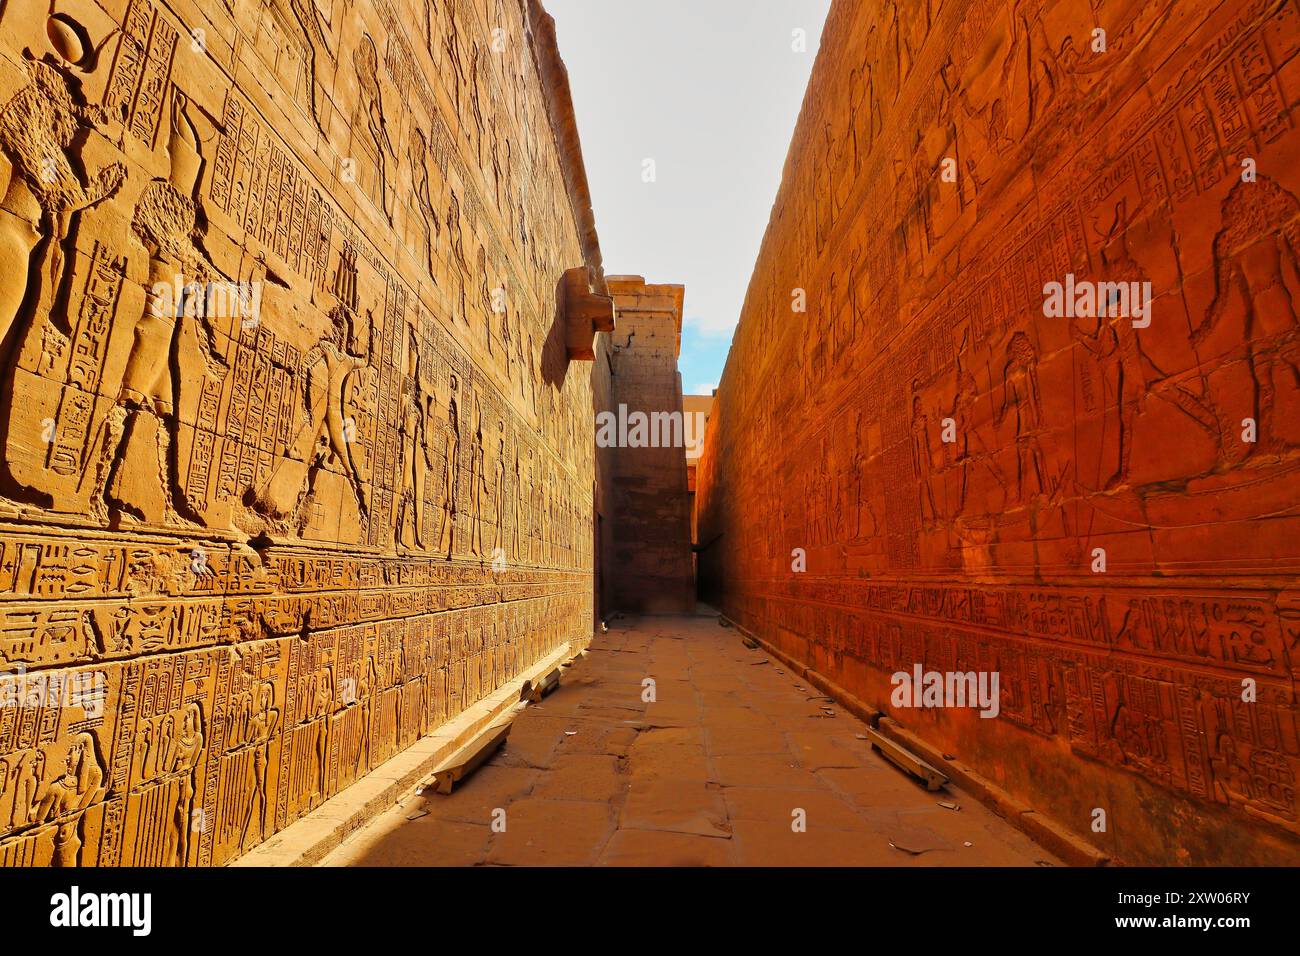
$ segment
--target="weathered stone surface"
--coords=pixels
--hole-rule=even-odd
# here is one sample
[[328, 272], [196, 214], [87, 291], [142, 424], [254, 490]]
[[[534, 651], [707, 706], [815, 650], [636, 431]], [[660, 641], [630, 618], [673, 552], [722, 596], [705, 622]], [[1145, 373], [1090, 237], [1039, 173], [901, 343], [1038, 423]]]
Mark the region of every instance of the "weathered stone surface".
[[[614, 526], [611, 543], [612, 604], [619, 610], [659, 614], [688, 612], [695, 607], [694, 572], [691, 548], [691, 514], [685, 454], [686, 432], [678, 358], [681, 350], [683, 286], [647, 284], [640, 276], [610, 276], [607, 282], [618, 312], [618, 330], [611, 347], [609, 362], [611, 370], [610, 424], [617, 419], [618, 427], [604, 432], [597, 422], [596, 442], [612, 433], [616, 446], [611, 456], [610, 482], [613, 494]], [[637, 415], [645, 422], [637, 432]]]
[[[1299, 830], [1300, 714], [1296, 707], [1300, 468], [1300, 139], [1293, 110], [1300, 94], [1300, 10], [1294, 0], [1124, 2], [965, 0], [874, 4], [835, 2], [713, 413], [697, 485], [703, 592], [736, 620], [1124, 861], [1168, 863], [1295, 863]], [[890, 675], [921, 663], [927, 671], [999, 671], [1002, 713], [894, 707]], [[1150, 326], [1135, 326], [1129, 317], [1051, 317], [1044, 311], [1046, 283], [1150, 281]], [[794, 548], [806, 551], [807, 572], [794, 571]]]
[[[623, 618], [593, 640], [593, 650], [566, 670], [562, 691], [578, 701], [620, 695], [644, 717], [630, 726], [622, 717], [600, 717], [560, 724], [552, 714], [553, 695], [519, 713], [508, 741], [477, 774], [448, 796], [429, 794], [379, 815], [322, 861], [326, 865], [590, 864], [679, 866], [724, 865], [918, 866], [1059, 865], [1062, 861], [958, 787], [943, 795], [928, 793], [856, 739], [865, 727], [847, 714], [815, 738], [850, 755], [848, 768], [823, 770], [807, 758], [810, 720], [798, 710], [807, 694], [794, 676], [760, 664], [762, 653], [744, 648], [731, 630], [719, 629], [714, 616]], [[774, 739], [768, 755], [748, 763], [736, 757], [712, 715], [694, 706], [680, 727], [663, 727], [657, 715], [658, 708], [711, 695], [751, 703]], [[607, 766], [597, 761], [584, 773], [579, 762], [559, 760], [536, 769], [521, 769], [511, 754], [518, 737], [550, 737], [557, 752], [587, 737], [604, 739], [631, 726], [636, 736], [616, 767], [622, 786], [613, 788]], [[658, 681], [658, 702], [642, 702], [639, 685], [626, 686], [629, 666], [646, 675], [684, 674], [682, 681]], [[592, 784], [587, 792], [573, 789], [575, 770]], [[936, 802], [943, 797], [960, 802], [961, 813], [945, 809]], [[490, 833], [485, 847], [480, 833], [450, 828], [475, 825]], [[732, 768], [753, 768], [753, 778], [739, 779]], [[672, 670], [658, 662], [680, 658], [688, 663]], [[904, 842], [923, 851], [918, 855], [890, 845]], [[672, 751], [694, 752], [687, 762], [670, 755]], [[695, 766], [702, 750], [704, 767]]]
[[[376, 0], [199, 2], [8, 0], [0, 17], [0, 684], [25, 696], [0, 708], [0, 865], [220, 864], [266, 838], [562, 643], [590, 639], [592, 618], [593, 376], [600, 378], [605, 335], [590, 348], [597, 365], [569, 364], [560, 277], [581, 267], [598, 297], [604, 283], [567, 90], [549, 21], [536, 2]], [[50, 681], [74, 679], [75, 699], [53, 697]]]

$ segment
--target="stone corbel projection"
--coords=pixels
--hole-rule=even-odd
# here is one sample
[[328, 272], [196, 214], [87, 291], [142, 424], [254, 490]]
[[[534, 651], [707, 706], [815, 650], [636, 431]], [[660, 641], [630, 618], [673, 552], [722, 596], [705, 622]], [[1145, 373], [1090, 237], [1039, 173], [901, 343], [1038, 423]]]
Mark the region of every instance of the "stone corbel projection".
[[567, 270], [562, 279], [562, 303], [566, 350], [569, 359], [579, 361], [592, 361], [595, 357], [596, 333], [614, 331], [616, 319], [614, 303], [610, 296], [596, 291], [593, 287], [593, 279], [587, 267], [583, 266]]
[[[1295, 695], [1300, 669], [1300, 160], [1300, 8], [1294, 0], [1196, 0], [934, 0], [918, 3], [835, 1], [713, 412], [697, 486], [702, 594], [739, 622], [1120, 861], [1149, 864], [1294, 863], [1300, 850], [1300, 714]], [[893, 673], [925, 671], [1000, 673], [1001, 714], [895, 706]], [[1045, 310], [1047, 283], [1151, 283], [1149, 315]], [[1117, 306], [1119, 289], [1100, 285], [1102, 300]]]
[[575, 266], [601, 276], [583, 175], [556, 143], [568, 92], [549, 89], [537, 63], [558, 61], [548, 20], [535, 3], [401, 0], [204, 2], [7, 0], [0, 10], [0, 694], [0, 865], [208, 865], [224, 863], [265, 839], [554, 649], [592, 633], [592, 389], [589, 374], [562, 370], [564, 329], [554, 328], [559, 277]]

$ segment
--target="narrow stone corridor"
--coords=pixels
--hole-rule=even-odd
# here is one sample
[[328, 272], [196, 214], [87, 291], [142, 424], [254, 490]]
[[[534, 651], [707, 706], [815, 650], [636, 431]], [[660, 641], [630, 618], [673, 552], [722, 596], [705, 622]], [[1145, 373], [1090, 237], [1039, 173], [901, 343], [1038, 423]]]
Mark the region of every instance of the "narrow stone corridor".
[[[704, 920], [763, 933], [796, 902], [878, 945], [986, 927], [995, 913], [1045, 915], [1079, 947], [1146, 929], [1295, 931], [1285, 887], [1300, 866], [1300, 0], [0, 0], [0, 872], [1, 928], [15, 953], [136, 940], [190, 948], [203, 924], [267, 948], [368, 945], [413, 911], [422, 926], [516, 927], [502, 912], [558, 902], [621, 915], [649, 899], [653, 932], [695, 938]], [[744, 920], [726, 892], [739, 882], [761, 918]], [[412, 869], [477, 867], [469, 879]]]
[[[413, 796], [378, 817], [323, 860], [325, 866], [582, 865], [636, 866], [855, 865], [884, 866], [1004, 866], [1061, 865], [1059, 860], [954, 785], [933, 794], [870, 749], [861, 723], [759, 649], [750, 649], [711, 612], [690, 616], [619, 618], [564, 675], [560, 689], [518, 714], [503, 749], [451, 794]], [[643, 701], [645, 678], [653, 678], [653, 702]], [[796, 826], [800, 809], [807, 828]]]

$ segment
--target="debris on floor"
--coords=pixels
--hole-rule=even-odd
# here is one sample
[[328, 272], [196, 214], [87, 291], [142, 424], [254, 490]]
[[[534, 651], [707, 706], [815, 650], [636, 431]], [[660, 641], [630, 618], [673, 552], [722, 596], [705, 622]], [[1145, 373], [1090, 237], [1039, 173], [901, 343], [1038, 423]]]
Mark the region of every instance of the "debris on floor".
[[508, 721], [487, 727], [453, 754], [434, 772], [433, 776], [417, 789], [417, 795], [432, 790], [443, 795], [450, 794], [458, 783], [471, 775], [480, 766], [488, 760], [505, 741], [512, 728], [512, 721]]
[[867, 728], [866, 733], [871, 742], [872, 748], [901, 769], [924, 782], [928, 790], [937, 791], [948, 783], [948, 778], [901, 744], [873, 729]]
[[[427, 795], [392, 808], [331, 854], [325, 865], [608, 865], [809, 866], [1033, 865], [1055, 857], [961, 790], [932, 793], [897, 771], [886, 755], [861, 746], [873, 732], [870, 726], [794, 674], [778, 675], [776, 666], [751, 667], [758, 659], [704, 618], [664, 618], [650, 631], [636, 618], [600, 636], [542, 707], [532, 703], [517, 710], [508, 743], [447, 796]], [[642, 700], [641, 680], [646, 673], [660, 674], [657, 702]], [[791, 830], [791, 810], [804, 809], [804, 830]], [[509, 828], [494, 829], [497, 812], [509, 814]], [[980, 844], [963, 853], [962, 841], [977, 833]], [[809, 723], [808, 717], [837, 720], [835, 724]], [[936, 803], [953, 804], [936, 815]]]

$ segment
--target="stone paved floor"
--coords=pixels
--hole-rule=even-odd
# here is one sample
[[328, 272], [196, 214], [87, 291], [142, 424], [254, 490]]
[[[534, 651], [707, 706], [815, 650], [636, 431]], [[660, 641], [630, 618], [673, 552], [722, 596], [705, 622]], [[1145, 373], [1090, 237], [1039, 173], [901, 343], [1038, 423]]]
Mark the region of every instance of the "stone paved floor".
[[[520, 713], [504, 747], [451, 795], [414, 796], [378, 817], [327, 857], [322, 865], [838, 865], [905, 866], [1061, 864], [1053, 856], [962, 791], [929, 793], [860, 740], [863, 725], [765, 654], [743, 646], [735, 630], [720, 627], [715, 616], [618, 619], [565, 674], [560, 690]], [[656, 702], [642, 702], [642, 680], [654, 678]], [[505, 809], [505, 832], [494, 832], [490, 825], [496, 808]], [[792, 830], [795, 809], [805, 811], [806, 832]], [[956, 811], [939, 806], [941, 800], [959, 804]]]

